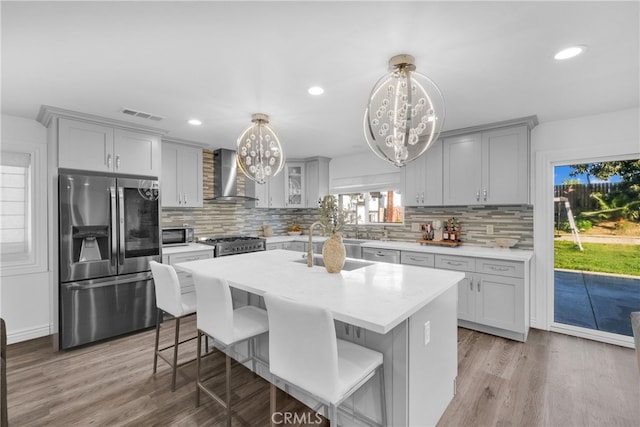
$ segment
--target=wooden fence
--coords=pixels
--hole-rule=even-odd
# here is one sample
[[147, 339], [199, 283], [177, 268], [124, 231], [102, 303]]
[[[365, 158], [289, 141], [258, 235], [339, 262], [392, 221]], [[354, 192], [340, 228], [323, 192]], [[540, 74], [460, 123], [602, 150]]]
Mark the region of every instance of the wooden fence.
[[579, 184], [555, 185], [554, 190], [554, 197], [567, 197], [571, 205], [574, 215], [580, 212], [598, 210], [599, 206], [598, 201], [589, 196], [594, 192], [605, 194], [614, 191], [619, 184], [617, 183], [595, 183], [593, 184]]

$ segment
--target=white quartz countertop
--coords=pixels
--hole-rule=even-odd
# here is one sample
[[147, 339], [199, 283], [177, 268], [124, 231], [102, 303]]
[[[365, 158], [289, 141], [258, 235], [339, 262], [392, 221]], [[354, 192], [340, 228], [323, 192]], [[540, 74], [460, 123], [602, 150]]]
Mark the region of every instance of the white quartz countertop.
[[[391, 249], [406, 251], [430, 253], [437, 254], [466, 256], [517, 261], [529, 261], [533, 255], [533, 251], [529, 250], [517, 249], [490, 248], [484, 247], [462, 245], [455, 247], [451, 247], [431, 245], [421, 245], [416, 242], [386, 241], [374, 240], [361, 240], [361, 246], [370, 248]], [[267, 238], [267, 243], [274, 243], [294, 241], [299, 241], [308, 242], [308, 235], [302, 235], [300, 236], [276, 236]], [[314, 242], [327, 240], [327, 237], [317, 236], [313, 236]]]
[[181, 253], [185, 253], [203, 250], [214, 250], [213, 246], [197, 243], [189, 243], [191, 244], [176, 246], [162, 246], [162, 255], [168, 255]]
[[233, 287], [259, 295], [269, 292], [306, 303], [327, 307], [332, 311], [335, 319], [376, 332], [385, 334], [464, 278], [465, 273], [413, 266], [385, 263], [372, 263], [365, 267], [333, 274], [328, 273], [324, 267], [316, 266], [309, 268], [306, 263], [294, 262], [302, 259], [300, 251], [272, 250], [174, 264], [175, 268], [192, 273], [201, 273], [217, 276], [228, 280]]
[[[266, 243], [277, 243], [297, 241], [304, 242], [308, 243], [309, 239], [309, 235], [301, 235], [297, 236], [274, 236], [266, 238]], [[327, 236], [315, 236], [311, 237], [313, 242], [323, 242], [327, 240]]]

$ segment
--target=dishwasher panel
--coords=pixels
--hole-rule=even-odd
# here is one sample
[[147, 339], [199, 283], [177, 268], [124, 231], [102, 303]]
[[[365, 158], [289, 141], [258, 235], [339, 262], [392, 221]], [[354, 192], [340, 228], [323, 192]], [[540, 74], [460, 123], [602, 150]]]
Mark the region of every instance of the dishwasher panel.
[[398, 250], [371, 248], [366, 247], [362, 249], [362, 258], [366, 260], [391, 263], [398, 264], [400, 263], [400, 251]]

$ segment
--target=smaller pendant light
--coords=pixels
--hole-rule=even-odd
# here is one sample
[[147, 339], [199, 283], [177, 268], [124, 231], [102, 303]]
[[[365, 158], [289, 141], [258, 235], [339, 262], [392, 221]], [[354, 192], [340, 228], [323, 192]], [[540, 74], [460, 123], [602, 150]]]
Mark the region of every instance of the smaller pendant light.
[[421, 155], [437, 140], [443, 125], [445, 112], [443, 96], [437, 86], [427, 77], [415, 71], [414, 56], [403, 54], [392, 57], [389, 61], [390, 73], [378, 80], [370, 95], [364, 118], [364, 131], [366, 141], [375, 154], [400, 168]]
[[253, 114], [251, 120], [253, 124], [244, 131], [237, 140], [237, 162], [238, 166], [246, 176], [257, 183], [262, 184], [272, 177], [278, 174], [282, 169], [284, 165], [284, 157], [281, 145], [273, 129], [268, 125], [269, 121], [269, 116], [265, 114]]

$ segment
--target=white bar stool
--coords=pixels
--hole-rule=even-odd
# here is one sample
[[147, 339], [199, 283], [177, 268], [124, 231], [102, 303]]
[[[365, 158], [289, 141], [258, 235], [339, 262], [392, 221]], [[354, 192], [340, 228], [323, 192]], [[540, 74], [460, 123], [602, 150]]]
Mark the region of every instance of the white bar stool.
[[[196, 408], [200, 403], [200, 390], [204, 392], [226, 409], [227, 415], [227, 426], [231, 426], [231, 359], [227, 351], [232, 351], [235, 344], [249, 340], [249, 359], [252, 363], [252, 370], [256, 372], [255, 337], [268, 332], [268, 323], [267, 312], [260, 308], [252, 306], [244, 306], [234, 310], [230, 288], [226, 280], [217, 277], [194, 273], [193, 275], [197, 297], [197, 307], [198, 347], [196, 361]], [[203, 334], [210, 337], [214, 340], [214, 350], [216, 344], [225, 350], [226, 363], [225, 370], [226, 401], [205, 386], [204, 382], [211, 378], [200, 378], [200, 362], [202, 358], [214, 352], [212, 351], [201, 355], [201, 339]]]
[[[386, 425], [386, 407], [383, 362], [383, 355], [376, 351], [337, 338], [332, 313], [327, 309], [301, 303], [270, 294], [264, 294], [269, 320], [269, 364], [271, 373], [275, 376], [271, 386], [271, 422], [274, 426], [273, 415], [276, 405], [276, 391], [275, 380], [281, 380], [287, 385], [296, 387], [311, 394], [329, 409], [329, 418], [332, 426], [338, 426], [338, 406], [377, 373], [380, 381], [381, 413], [381, 425]], [[373, 423], [367, 417], [366, 422]]]
[[[181, 294], [180, 283], [175, 270], [171, 265], [159, 263], [155, 261], [150, 261], [150, 265], [154, 280], [157, 311], [157, 319], [155, 340], [154, 361], [153, 373], [155, 374], [157, 370], [157, 359], [159, 357], [172, 367], [172, 377], [171, 392], [175, 391], [176, 378], [177, 368], [197, 360], [193, 358], [178, 364], [177, 362], [179, 345], [187, 342], [196, 339], [196, 335], [179, 342], [180, 324], [181, 318], [196, 314], [196, 294], [193, 292], [185, 294]], [[175, 336], [173, 344], [159, 349], [160, 324], [163, 318], [163, 312], [167, 313], [175, 318]], [[161, 352], [173, 347], [173, 356], [172, 360], [165, 357]]]

